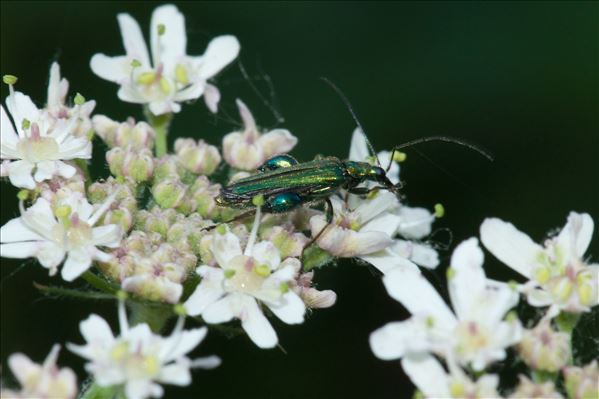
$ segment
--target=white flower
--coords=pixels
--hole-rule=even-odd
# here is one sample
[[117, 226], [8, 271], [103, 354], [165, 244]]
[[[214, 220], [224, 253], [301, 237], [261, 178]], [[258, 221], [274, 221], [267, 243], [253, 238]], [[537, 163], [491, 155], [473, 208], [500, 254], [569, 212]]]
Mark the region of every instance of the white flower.
[[272, 242], [264, 241], [254, 244], [260, 212], [258, 212], [251, 236], [244, 252], [242, 252], [239, 238], [227, 229], [223, 234], [217, 232], [212, 240], [211, 251], [217, 261], [218, 267], [203, 265], [196, 270], [202, 276], [202, 280], [194, 292], [185, 303], [185, 308], [190, 315], [200, 315], [209, 324], [228, 322], [234, 318], [240, 319], [242, 327], [254, 343], [261, 348], [273, 348], [278, 342], [276, 332], [261, 310], [261, 304], [265, 305], [281, 320], [287, 324], [298, 324], [304, 322], [305, 304], [290, 287], [301, 266], [297, 258], [287, 258], [281, 262], [279, 252]]
[[[439, 262], [437, 252], [430, 245], [416, 241], [422, 239], [431, 233], [435, 215], [424, 208], [410, 207], [400, 203], [396, 198], [391, 198], [391, 193], [386, 192], [385, 197], [379, 201], [385, 200], [389, 229], [394, 226], [394, 230], [389, 230], [389, 236], [392, 238], [397, 234], [401, 235], [406, 240], [394, 240], [393, 245], [389, 245], [387, 249], [368, 261], [384, 272], [390, 270], [397, 265], [392, 260], [398, 256], [407, 259], [423, 267], [434, 268], [438, 266]], [[360, 162], [373, 162], [365, 137], [360, 128], [356, 128], [353, 133], [350, 147], [349, 160]], [[350, 195], [348, 199], [348, 208], [357, 210], [369, 202], [368, 198], [364, 199], [355, 195]], [[386, 175], [393, 184], [399, 184], [399, 177], [400, 167], [398, 163], [393, 161]], [[390, 151], [382, 151], [376, 154], [381, 163], [381, 167], [386, 168], [389, 164], [391, 155]], [[372, 187], [379, 184], [373, 182], [365, 182], [364, 187]]]
[[517, 343], [521, 338], [521, 326], [518, 320], [504, 321], [503, 316], [518, 302], [518, 293], [506, 285], [491, 282], [486, 278], [482, 268], [483, 254], [475, 237], [460, 244], [453, 253], [448, 274], [448, 285], [451, 302], [455, 313], [453, 313], [433, 287], [417, 270], [406, 268], [397, 268], [386, 275], [383, 280], [389, 294], [411, 312], [414, 316], [406, 321], [390, 323], [371, 334], [370, 343], [373, 351], [377, 357], [387, 360], [401, 358], [407, 355], [431, 352], [446, 357], [453, 356], [460, 365], [470, 364], [474, 370], [481, 371], [489, 362], [505, 359], [505, 348]]
[[66, 262], [62, 268], [61, 275], [64, 280], [71, 281], [87, 270], [91, 265], [93, 260], [105, 262], [111, 259], [110, 255], [96, 248], [98, 246], [104, 246], [112, 248], [118, 247], [121, 239], [121, 230], [116, 224], [93, 227], [112, 202], [115, 196], [110, 197], [105, 203], [94, 212], [93, 206], [84, 198], [76, 193], [53, 210], [49, 201], [41, 197], [26, 211], [20, 203], [21, 216], [8, 221], [0, 230], [0, 256], [10, 258], [22, 258], [36, 257], [43, 267], [50, 269], [50, 275], [55, 275], [58, 266], [66, 256]]
[[213, 39], [202, 56], [191, 56], [186, 54], [186, 35], [184, 15], [173, 5], [164, 5], [155, 9], [152, 15], [150, 35], [152, 59], [151, 61], [139, 24], [128, 14], [119, 14], [118, 19], [126, 55], [122, 56], [110, 57], [103, 54], [96, 54], [92, 57], [90, 65], [93, 72], [102, 78], [120, 84], [118, 96], [122, 101], [144, 104], [149, 104], [150, 111], [155, 115], [181, 111], [181, 107], [179, 103], [199, 98], [203, 94], [207, 105], [212, 112], [216, 112], [220, 96], [218, 89], [207, 82], [237, 57], [240, 47], [235, 36], [220, 36]]
[[67, 367], [59, 369], [56, 362], [60, 349], [60, 345], [54, 345], [51, 351], [42, 365], [35, 363], [23, 353], [16, 353], [9, 356], [8, 360], [8, 364], [13, 374], [21, 385], [21, 389], [19, 392], [2, 390], [0, 394], [1, 398], [24, 398], [22, 399], [33, 398], [74, 399], [77, 393], [77, 379], [75, 373], [71, 369]]
[[76, 173], [76, 168], [62, 161], [77, 159], [91, 159], [92, 143], [85, 137], [75, 137], [74, 132], [78, 119], [76, 110], [71, 118], [54, 120], [35, 106], [30, 97], [20, 92], [13, 91], [11, 85], [11, 92], [5, 102], [13, 121], [9, 117], [4, 108], [0, 106], [0, 144], [1, 156], [3, 160], [0, 175], [9, 177], [12, 184], [18, 187], [34, 189], [37, 182], [48, 180], [55, 176], [70, 178]]
[[331, 197], [334, 217], [332, 222], [329, 226], [324, 215], [320, 214], [310, 217], [311, 234], [314, 238], [326, 225], [326, 229], [317, 241], [319, 246], [337, 257], [357, 257], [373, 265], [384, 273], [396, 267], [404, 267], [417, 268], [414, 264], [398, 251], [391, 248], [394, 244], [393, 237], [400, 224], [400, 218], [391, 211], [400, 204], [395, 195], [386, 191], [380, 191], [374, 198], [362, 201], [356, 209], [350, 211], [342, 200], [336, 197]]
[[437, 359], [429, 354], [415, 354], [406, 356], [401, 360], [402, 367], [411, 380], [424, 395], [425, 398], [467, 398], [471, 399], [480, 398], [494, 398], [499, 397], [497, 390], [499, 379], [497, 375], [491, 374], [484, 375], [473, 381], [458, 367], [449, 362], [449, 374], [446, 371]]
[[86, 135], [92, 128], [92, 124], [90, 116], [97, 103], [93, 100], [87, 101], [82, 104], [72, 107], [66, 106], [66, 97], [69, 87], [69, 83], [65, 78], [61, 78], [60, 73], [60, 67], [58, 63], [54, 62], [51, 66], [47, 94], [47, 101], [46, 106], [43, 111], [51, 118], [55, 120], [74, 118], [78, 118], [73, 131], [75, 136], [81, 137]]
[[80, 323], [80, 331], [86, 341], [85, 345], [66, 344], [68, 349], [89, 361], [85, 368], [94, 378], [96, 383], [103, 387], [123, 385], [127, 397], [141, 399], [151, 397], [162, 397], [163, 389], [158, 383], [185, 386], [191, 383], [190, 367], [214, 368], [220, 364], [220, 359], [214, 356], [192, 360], [185, 356], [203, 340], [207, 332], [207, 327], [188, 330], [184, 330], [184, 316], [180, 317], [174, 330], [170, 336], [164, 337], [154, 334], [146, 323], [141, 323], [129, 328], [124, 303], [120, 300], [119, 309], [120, 336], [114, 336], [108, 323], [98, 315], [93, 314]]
[[516, 229], [513, 225], [496, 218], [486, 219], [481, 226], [481, 241], [490, 252], [504, 263], [530, 280], [519, 288], [527, 295], [528, 302], [533, 306], [544, 306], [553, 305], [570, 312], [585, 312], [599, 303], [598, 295], [599, 279], [599, 263], [589, 264], [582, 258], [590, 243], [594, 225], [590, 215], [571, 212], [565, 225], [558, 235], [545, 241], [544, 247], [533, 242], [530, 237]]
[[226, 162], [231, 166], [241, 170], [252, 171], [256, 169], [273, 156], [289, 152], [297, 143], [298, 139], [285, 129], [275, 129], [265, 133], [261, 134], [251, 113], [247, 107], [241, 100], [237, 99], [237, 104], [244, 127], [244, 131], [233, 132], [226, 135], [223, 139], [223, 156]]

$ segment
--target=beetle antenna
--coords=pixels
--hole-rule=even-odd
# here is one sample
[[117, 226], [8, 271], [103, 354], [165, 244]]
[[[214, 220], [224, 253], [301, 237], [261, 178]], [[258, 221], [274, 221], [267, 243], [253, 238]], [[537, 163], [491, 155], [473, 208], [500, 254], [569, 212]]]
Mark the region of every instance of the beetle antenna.
[[325, 77], [321, 77], [320, 79], [327, 84], [334, 90], [344, 103], [351, 115], [354, 121], [364, 137], [368, 148], [371, 154], [376, 159], [378, 167], [382, 167], [380, 161], [375, 150], [367, 136], [365, 130], [359, 120], [349, 101], [345, 95], [340, 88], [335, 85], [332, 81]]
[[478, 153], [493, 163], [494, 158], [490, 153], [482, 149], [481, 147], [467, 141], [461, 139], [443, 136], [430, 136], [427, 137], [416, 139], [397, 146], [393, 148], [391, 159], [392, 160], [395, 152], [400, 149], [411, 146], [423, 143], [434, 141], [438, 141], [456, 144], [466, 147]]

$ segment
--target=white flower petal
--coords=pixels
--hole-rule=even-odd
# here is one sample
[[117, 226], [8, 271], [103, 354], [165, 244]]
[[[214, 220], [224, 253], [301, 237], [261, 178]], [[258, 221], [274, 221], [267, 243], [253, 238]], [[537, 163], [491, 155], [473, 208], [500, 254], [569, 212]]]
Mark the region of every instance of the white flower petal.
[[204, 84], [204, 82], [195, 82], [182, 90], [178, 91], [174, 94], [173, 99], [178, 102], [188, 101], [193, 100], [198, 98], [204, 94], [206, 102], [208, 102], [208, 86], [215, 87], [211, 85]]
[[147, 47], [140, 28], [136, 20], [126, 13], [120, 13], [117, 17], [122, 37], [123, 43], [126, 53], [130, 60], [135, 59], [139, 61], [144, 66], [148, 66], [150, 65]]
[[285, 129], [275, 129], [262, 135], [258, 140], [258, 142], [262, 148], [265, 158], [269, 158], [275, 155], [289, 152], [298, 143], [298, 139]]
[[400, 217], [401, 221], [398, 231], [402, 236], [408, 239], [420, 239], [429, 235], [432, 230], [432, 225], [434, 218], [430, 211], [424, 208], [416, 207], [410, 207], [403, 205], [398, 209], [398, 216]]
[[19, 139], [9, 118], [3, 106], [0, 105], [0, 145], [4, 154], [5, 148], [9, 148], [16, 151], [17, 144]]
[[117, 248], [120, 244], [121, 239], [122, 235], [122, 229], [117, 225], [113, 224], [111, 225], [107, 225], [95, 227], [92, 230], [92, 243], [97, 246], [105, 246], [111, 248]]
[[304, 303], [298, 295], [293, 292], [289, 291], [281, 298], [282, 305], [276, 305], [267, 303], [268, 306], [275, 315], [286, 324], [299, 324], [303, 323], [306, 308]]
[[224, 267], [228, 264], [231, 259], [242, 254], [239, 238], [229, 231], [224, 234], [214, 233], [212, 242], [211, 250], [219, 266]]
[[385, 249], [368, 255], [363, 255], [359, 256], [359, 258], [369, 263], [385, 274], [394, 269], [398, 267], [403, 268], [410, 268], [415, 270], [419, 269], [415, 264], [408, 259], [401, 256], [393, 252], [389, 249]]
[[217, 367], [222, 363], [221, 359], [217, 356], [210, 356], [208, 357], [196, 358], [192, 360], [191, 365], [191, 367], [196, 368], [208, 369], [212, 369]]
[[[163, 354], [164, 363], [184, 356], [200, 344], [205, 337], [208, 331], [209, 330], [205, 327], [182, 331], [180, 335], [174, 334], [166, 340], [168, 340], [164, 347], [170, 350], [168, 353]], [[173, 342], [176, 346], [172, 347]]]
[[36, 186], [35, 182], [31, 174], [35, 164], [28, 161], [22, 160], [16, 160], [18, 161], [11, 162], [9, 166], [9, 178], [12, 184], [17, 187], [25, 188], [33, 190]]
[[35, 181], [40, 182], [51, 179], [55, 175], [57, 171], [56, 162], [51, 160], [52, 161], [44, 161], [36, 163], [36, 171], [34, 175]]
[[483, 245], [496, 257], [501, 261], [519, 273], [526, 277], [530, 277], [538, 255], [543, 249], [531, 240], [530, 237], [516, 229], [513, 225], [496, 218], [488, 218], [482, 224], [480, 230], [480, 235]]
[[8, 360], [8, 364], [13, 374], [21, 385], [24, 386], [28, 384], [30, 378], [38, 375], [42, 373], [42, 368], [37, 364], [33, 362], [30, 358], [25, 355], [21, 353], [16, 353], [9, 356]]
[[163, 388], [159, 385], [154, 383], [149, 379], [134, 379], [136, 380], [128, 379], [125, 385], [125, 394], [127, 398], [134, 399], [144, 399], [150, 397], [163, 397]]
[[276, 270], [281, 262], [279, 251], [273, 243], [269, 241], [261, 241], [253, 246], [251, 256], [255, 259], [261, 264], [265, 264], [269, 266], [270, 270]]
[[369, 338], [370, 346], [373, 352], [379, 359], [386, 360], [391, 360], [398, 359], [409, 353], [420, 353], [430, 350], [430, 344], [427, 338], [427, 329], [425, 323], [420, 319], [414, 317], [405, 321], [399, 322], [391, 322], [373, 332]]
[[68, 281], [72, 281], [79, 276], [84, 272], [91, 267], [92, 257], [89, 252], [88, 248], [80, 248], [82, 249], [72, 250], [68, 252], [67, 260], [66, 261], [62, 268], [61, 275], [64, 280]]
[[12, 219], [0, 228], [0, 242], [5, 243], [17, 242], [26, 241], [36, 241], [42, 240], [46, 239], [28, 227], [28, 226], [23, 223], [23, 219], [20, 217]]
[[60, 147], [59, 157], [63, 160], [82, 159], [91, 159], [92, 149], [92, 145], [90, 140], [85, 137], [75, 137], [71, 136], [63, 142]]
[[363, 162], [371, 155], [367, 146], [365, 136], [361, 129], [358, 127], [356, 127], [352, 134], [349, 156], [349, 160], [354, 161]]
[[476, 306], [481, 297], [486, 285], [486, 277], [482, 268], [484, 257], [483, 253], [479, 246], [477, 238], [471, 238], [464, 241], [457, 246], [452, 255], [450, 267], [453, 272], [448, 281], [449, 292], [452, 304], [459, 319], [466, 320], [472, 307]]
[[22, 259], [31, 257], [36, 256], [40, 249], [40, 242], [34, 241], [27, 241], [29, 242], [24, 242], [6, 243], [0, 244], [0, 256], [6, 258], [13, 258]]
[[[230, 294], [214, 302], [209, 304], [201, 314], [202, 318], [208, 323], [213, 324], [228, 322], [237, 316], [237, 311], [239, 306], [237, 302], [239, 301], [241, 295]], [[249, 298], [243, 294], [244, 299]]]
[[571, 212], [568, 217], [567, 223], [560, 232], [557, 239], [561, 249], [567, 254], [572, 254], [581, 259], [591, 242], [594, 226], [593, 220], [589, 214], [580, 214], [575, 212]]
[[384, 284], [390, 296], [401, 303], [405, 307], [413, 314], [429, 316], [433, 318], [435, 327], [446, 329], [452, 329], [456, 324], [456, 319], [452, 312], [431, 284], [416, 270], [408, 268], [396, 268], [386, 274], [383, 278]]
[[[399, 202], [396, 196], [390, 192], [386, 191], [380, 191], [373, 199], [364, 201], [353, 213], [358, 217], [359, 222], [363, 225], [380, 215], [386, 214], [385, 216], [391, 215], [387, 213], [387, 212], [396, 208], [399, 206]], [[388, 219], [393, 221], [393, 223], [397, 223], [400, 221], [393, 219]]]
[[402, 368], [419, 390], [423, 393], [425, 397], [436, 398], [450, 398], [452, 396], [449, 390], [450, 381], [446, 372], [437, 359], [428, 354], [423, 354], [419, 355], [413, 355], [407, 356], [402, 359]]
[[187, 300], [184, 305], [186, 310], [189, 315], [193, 316], [201, 314], [205, 310], [207, 306], [218, 300], [224, 293], [223, 285], [224, 275], [223, 269], [207, 266], [199, 266], [198, 272], [203, 278], [192, 294]]
[[104, 346], [110, 346], [114, 340], [114, 335], [108, 323], [101, 317], [95, 314], [91, 314], [88, 318], [80, 322], [80, 330], [83, 337], [88, 344], [95, 345], [101, 344]]
[[255, 300], [252, 298], [246, 302], [243, 310], [243, 314], [240, 316], [242, 327], [246, 332], [251, 340], [260, 348], [272, 348], [278, 343], [278, 339], [276, 333], [268, 320], [264, 315]]
[[[218, 113], [218, 105], [220, 101], [221, 95], [219, 89], [215, 86], [210, 84], [206, 84], [204, 91], [204, 99], [207, 106], [209, 110], [213, 113]], [[197, 96], [193, 98], [198, 98], [201, 93]]]
[[75, 175], [77, 171], [75, 167], [64, 162], [60, 161], [55, 161], [56, 166], [57, 170], [57, 174], [67, 179], [71, 178]]
[[37, 254], [37, 258], [41, 265], [46, 268], [50, 269], [50, 274], [52, 275], [56, 272], [56, 267], [62, 262], [66, 254], [63, 248], [53, 242], [46, 241], [40, 243], [40, 247]]
[[375, 231], [382, 232], [391, 237], [394, 236], [401, 223], [401, 218], [397, 216], [390, 213], [385, 213], [387, 214], [382, 214], [371, 220], [360, 229], [360, 232], [368, 232]]
[[32, 123], [37, 122], [40, 118], [40, 112], [33, 102], [30, 97], [18, 91], [16, 91], [8, 96], [6, 100], [8, 111], [12, 117], [19, 136], [23, 136], [23, 131], [22, 126], [24, 118], [25, 119]]
[[127, 82], [122, 84], [119, 89], [117, 93], [117, 97], [121, 100], [125, 102], [144, 104], [148, 102], [148, 99], [139, 92], [133, 84]]
[[162, 367], [158, 376], [157, 381], [168, 384], [180, 386], [188, 386], [191, 382], [191, 375], [188, 364], [178, 363], [174, 363]]
[[548, 306], [553, 304], [554, 300], [551, 294], [545, 290], [538, 288], [534, 288], [536, 289], [532, 289], [526, 293], [528, 302], [531, 306], [538, 307], [543, 307]]
[[102, 79], [121, 84], [130, 78], [132, 68], [131, 63], [131, 59], [126, 56], [120, 56], [110, 57], [104, 54], [95, 54], [90, 61], [90, 67], [93, 72]]
[[[150, 35], [153, 64], [156, 66], [163, 62], [166, 75], [171, 75], [174, 71], [176, 64], [186, 54], [186, 39], [185, 20], [183, 15], [173, 4], [168, 4], [156, 8], [152, 14]], [[159, 25], [164, 26], [164, 31], [162, 35], [158, 34]]]
[[[47, 108], [54, 109], [63, 105], [63, 101], [62, 90], [61, 86], [60, 71], [59, 63], [53, 62], [50, 69], [50, 75], [48, 84], [47, 95]], [[67, 82], [64, 79], [63, 82]]]
[[234, 36], [229, 35], [219, 36], [211, 40], [202, 58], [202, 64], [198, 75], [203, 79], [207, 80], [213, 77], [236, 58], [239, 52], [240, 48], [239, 42]]

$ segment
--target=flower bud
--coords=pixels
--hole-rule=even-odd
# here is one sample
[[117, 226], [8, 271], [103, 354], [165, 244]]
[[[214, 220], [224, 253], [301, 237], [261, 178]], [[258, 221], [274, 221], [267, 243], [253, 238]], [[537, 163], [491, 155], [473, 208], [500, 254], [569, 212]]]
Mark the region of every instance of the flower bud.
[[520, 382], [516, 389], [509, 397], [511, 399], [560, 399], [564, 397], [555, 389], [555, 385], [552, 381], [548, 381], [541, 383], [536, 383], [532, 381], [524, 375], [519, 375]]
[[123, 280], [122, 287], [125, 291], [133, 293], [142, 298], [150, 301], [163, 302], [174, 304], [178, 302], [183, 292], [182, 284], [174, 282], [162, 275], [156, 275], [149, 273], [145, 274], [128, 277]]
[[106, 153], [106, 160], [108, 164], [111, 174], [116, 177], [124, 176], [123, 171], [123, 163], [126, 155], [126, 151], [120, 147], [114, 147]]
[[199, 176], [194, 183], [190, 186], [189, 191], [190, 197], [194, 199], [196, 206], [195, 211], [199, 213], [203, 218], [216, 219], [220, 213], [220, 207], [216, 204], [215, 199], [219, 193], [222, 185], [216, 184], [212, 184], [206, 176]]
[[304, 247], [309, 241], [308, 237], [301, 233], [287, 230], [281, 226], [276, 226], [266, 229], [261, 235], [262, 239], [270, 241], [276, 246], [280, 253], [281, 258], [284, 259], [288, 257], [300, 257]]
[[571, 356], [571, 336], [567, 333], [554, 331], [551, 327], [549, 318], [540, 322], [534, 329], [528, 330], [524, 330], [522, 339], [518, 347], [519, 352], [526, 364], [535, 369], [553, 372], [558, 371], [567, 364]]
[[599, 369], [597, 360], [593, 360], [591, 363], [583, 367], [576, 367], [574, 366], [566, 367], [563, 372], [565, 381], [565, 388], [569, 398], [574, 399], [599, 398]]
[[202, 229], [213, 224], [212, 222], [204, 220], [199, 214], [195, 213], [190, 215], [186, 218], [178, 221], [170, 227], [167, 233], [167, 241], [179, 249], [190, 249], [194, 254], [199, 255], [200, 253], [200, 239], [209, 232]]
[[319, 308], [328, 308], [333, 306], [336, 302], [337, 296], [335, 292], [331, 290], [326, 290], [320, 291], [314, 288], [306, 288], [301, 290], [300, 295], [301, 299], [305, 302], [306, 307], [314, 309]]
[[168, 178], [172, 176], [183, 176], [185, 172], [184, 168], [178, 164], [176, 156], [167, 154], [156, 160], [155, 159], [154, 177], [154, 181], [159, 181]]
[[128, 231], [132, 228], [137, 211], [137, 201], [132, 187], [134, 183], [128, 179], [123, 183], [119, 183], [113, 177], [109, 177], [105, 182], [96, 182], [91, 185], [88, 190], [88, 196], [91, 203], [94, 204], [103, 203], [107, 197], [116, 192], [116, 196], [109, 210], [103, 216], [100, 223], [106, 225], [113, 224], [117, 224], [121, 226], [124, 231]]
[[161, 237], [165, 238], [170, 227], [182, 217], [173, 209], [163, 209], [155, 206], [149, 211], [143, 210], [138, 212], [136, 220], [136, 228], [139, 230], [150, 233], [158, 233]]
[[154, 199], [159, 206], [163, 208], [175, 208], [181, 205], [187, 190], [187, 186], [181, 182], [177, 176], [172, 176], [161, 180], [154, 184], [151, 189]]
[[175, 141], [174, 147], [180, 163], [182, 164], [184, 168], [193, 173], [204, 175], [211, 175], [217, 168], [221, 161], [221, 157], [216, 147], [208, 144], [203, 139], [196, 142], [192, 139], [188, 138], [180, 138]]
[[98, 136], [110, 147], [115, 147], [115, 137], [116, 131], [119, 127], [119, 123], [103, 115], [95, 115], [92, 119], [92, 126]]
[[141, 122], [135, 123], [134, 119], [130, 118], [125, 122], [120, 123], [112, 120], [104, 115], [95, 115], [92, 119], [92, 127], [108, 146], [112, 148], [115, 147], [131, 148], [135, 150], [148, 149], [152, 149], [154, 142], [155, 132], [151, 126], [145, 122]]
[[143, 149], [135, 151], [132, 149], [128, 149], [122, 164], [122, 172], [124, 176], [131, 177], [134, 181], [141, 182], [149, 180], [152, 176], [154, 168], [154, 163], [152, 153], [149, 149]]

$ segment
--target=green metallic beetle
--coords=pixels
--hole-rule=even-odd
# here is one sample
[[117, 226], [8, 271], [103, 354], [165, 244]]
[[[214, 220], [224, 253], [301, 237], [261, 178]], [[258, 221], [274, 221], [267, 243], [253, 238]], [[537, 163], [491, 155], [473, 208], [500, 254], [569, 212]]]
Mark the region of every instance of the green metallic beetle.
[[[265, 162], [254, 175], [241, 179], [221, 189], [220, 195], [216, 198], [216, 202], [222, 206], [238, 208], [247, 208], [254, 207], [253, 198], [260, 195], [264, 198], [263, 211], [273, 213], [282, 213], [290, 211], [302, 205], [327, 201], [330, 196], [342, 188], [353, 194], [366, 194], [372, 190], [384, 189], [397, 193], [400, 185], [395, 185], [387, 178], [385, 169], [365, 162], [343, 161], [334, 157], [328, 157], [302, 163], [298, 163], [291, 155], [278, 155]], [[378, 182], [380, 186], [369, 188], [356, 186], [366, 181]]]

